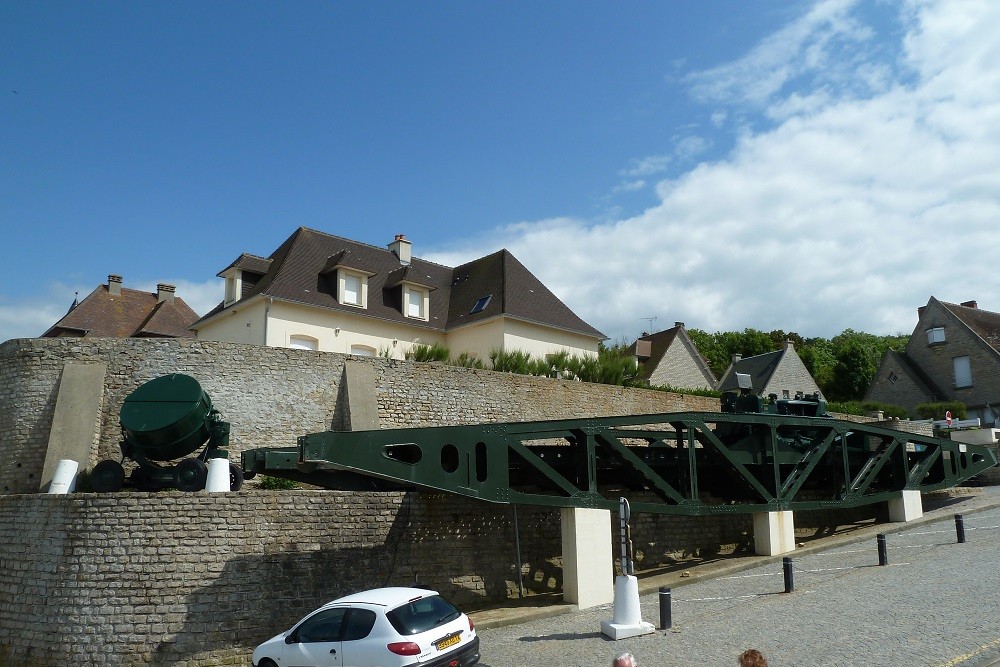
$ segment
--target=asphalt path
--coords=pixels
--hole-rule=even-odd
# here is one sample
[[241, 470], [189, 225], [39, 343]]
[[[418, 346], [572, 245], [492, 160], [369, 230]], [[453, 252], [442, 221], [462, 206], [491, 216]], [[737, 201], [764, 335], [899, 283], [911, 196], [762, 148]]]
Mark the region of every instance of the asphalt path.
[[611, 620], [614, 608], [610, 605], [480, 630], [483, 667], [525, 667], [533, 664], [560, 667], [607, 666], [618, 652], [631, 651], [642, 667], [735, 666], [737, 655], [747, 648], [758, 648], [773, 667], [878, 665], [908, 667], [983, 667], [1000, 665], [1000, 507], [983, 502], [997, 497], [993, 489], [977, 502], [962, 509], [967, 541], [959, 545], [952, 510], [915, 525], [886, 531], [887, 565], [879, 565], [876, 539], [833, 541], [828, 549], [792, 555], [794, 591], [786, 594], [782, 563], [775, 559], [743, 570], [704, 579], [671, 590], [672, 627], [660, 630], [660, 594], [641, 595], [642, 618], [658, 628], [651, 634], [615, 641], [600, 634], [601, 621]]

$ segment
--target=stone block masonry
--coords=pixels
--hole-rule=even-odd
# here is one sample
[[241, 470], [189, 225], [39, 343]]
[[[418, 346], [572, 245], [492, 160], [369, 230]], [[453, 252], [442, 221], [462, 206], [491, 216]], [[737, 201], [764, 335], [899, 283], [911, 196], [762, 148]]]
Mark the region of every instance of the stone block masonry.
[[[0, 345], [0, 667], [66, 665], [248, 665], [251, 646], [284, 629], [323, 601], [376, 585], [427, 583], [468, 609], [516, 595], [519, 567], [528, 592], [561, 592], [559, 513], [556, 508], [497, 506], [436, 493], [358, 493], [314, 490], [264, 491], [249, 486], [235, 494], [140, 493], [48, 495], [37, 493], [64, 364], [106, 364], [97, 438], [85, 469], [105, 458], [120, 458], [118, 413], [125, 397], [143, 382], [176, 371], [197, 378], [232, 429], [230, 451], [235, 461], [245, 448], [294, 446], [300, 434], [345, 428], [344, 355], [193, 340], [95, 339], [16, 339]], [[353, 363], [370, 364], [379, 423], [385, 428], [688, 411], [716, 411], [717, 399], [391, 360], [351, 358]], [[651, 567], [687, 557], [712, 558], [721, 546], [748, 542], [748, 516], [716, 517], [641, 516], [633, 523], [632, 538]], [[521, 560], [514, 551], [514, 511], [518, 516]]]

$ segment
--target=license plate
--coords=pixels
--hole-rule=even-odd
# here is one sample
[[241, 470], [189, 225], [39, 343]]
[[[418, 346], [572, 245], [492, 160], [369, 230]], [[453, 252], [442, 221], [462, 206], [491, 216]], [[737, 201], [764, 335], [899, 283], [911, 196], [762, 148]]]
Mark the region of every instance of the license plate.
[[456, 633], [456, 634], [449, 636], [435, 642], [435, 648], [438, 650], [443, 650], [458, 644], [461, 638], [460, 633]]

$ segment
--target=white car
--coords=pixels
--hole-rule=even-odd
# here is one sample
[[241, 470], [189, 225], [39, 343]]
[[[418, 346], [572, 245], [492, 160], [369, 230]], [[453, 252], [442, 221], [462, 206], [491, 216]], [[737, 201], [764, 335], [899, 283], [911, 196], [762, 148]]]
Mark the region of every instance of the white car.
[[422, 588], [390, 587], [370, 590], [334, 600], [312, 612], [288, 630], [262, 643], [254, 650], [252, 660], [254, 667], [467, 667], [479, 662], [479, 641], [472, 620], [434, 591]]

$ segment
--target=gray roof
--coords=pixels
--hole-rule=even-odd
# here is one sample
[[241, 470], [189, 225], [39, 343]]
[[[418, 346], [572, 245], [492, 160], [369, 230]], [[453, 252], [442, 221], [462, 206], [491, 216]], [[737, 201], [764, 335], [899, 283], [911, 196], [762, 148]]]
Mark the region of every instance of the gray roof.
[[[444, 331], [503, 315], [603, 340], [606, 336], [582, 320], [505, 249], [454, 268], [413, 257], [407, 267], [388, 249], [365, 244], [301, 226], [267, 258], [244, 254], [226, 268], [239, 266], [253, 286], [243, 294], [243, 299], [260, 295], [326, 309], [358, 314], [357, 307], [339, 303], [337, 298], [335, 266], [346, 266], [369, 274], [366, 316]], [[426, 322], [403, 316], [400, 290], [394, 289], [403, 282], [431, 289], [429, 318]], [[490, 297], [484, 308], [473, 314], [475, 304], [486, 297]], [[226, 309], [220, 304], [202, 319], [202, 321]]]
[[739, 389], [735, 373], [748, 374], [751, 378], [753, 389], [757, 392], [763, 391], [777, 367], [787, 348], [780, 350], [741, 359], [732, 364], [719, 385], [719, 391], [730, 391]]

